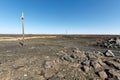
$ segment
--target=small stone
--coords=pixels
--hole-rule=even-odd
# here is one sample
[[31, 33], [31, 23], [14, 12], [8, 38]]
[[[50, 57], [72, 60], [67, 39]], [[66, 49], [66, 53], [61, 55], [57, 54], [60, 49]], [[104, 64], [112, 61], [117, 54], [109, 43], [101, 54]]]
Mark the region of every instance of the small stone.
[[24, 74], [24, 77], [27, 77], [27, 74]]
[[98, 62], [101, 66], [105, 66], [107, 64], [103, 63], [104, 62], [100, 59], [98, 59]]
[[108, 76], [107, 75], [105, 71], [101, 71], [99, 72], [98, 73], [100, 78], [105, 79], [103, 80], [107, 79]]
[[9, 53], [12, 51], [10, 50], [5, 51], [8, 53]]
[[104, 54], [106, 55], [104, 56], [110, 57], [114, 57], [115, 55], [114, 54], [111, 50], [107, 50]]
[[46, 70], [44, 71], [45, 75], [44, 73], [45, 78], [49, 78], [53, 76], [55, 74], [53, 70]]
[[41, 77], [40, 75], [39, 80], [45, 80], [45, 79], [42, 75]]
[[63, 78], [65, 76], [60, 72], [58, 72], [57, 75], [58, 77]]
[[74, 54], [71, 54], [70, 57], [74, 59], [78, 57]]
[[84, 66], [82, 67], [83, 71], [87, 72], [91, 69], [87, 66]]
[[78, 49], [80, 48], [75, 48], [74, 47], [73, 52], [78, 53], [82, 52]]
[[53, 62], [51, 61], [45, 61], [44, 66], [47, 70], [47, 68], [52, 68], [53, 64]]
[[70, 66], [75, 68], [79, 67], [80, 64], [76, 63], [70, 63]]
[[97, 59], [96, 58], [96, 57], [94, 53], [90, 51], [87, 51], [86, 54], [89, 60]]
[[102, 67], [101, 66], [97, 61], [92, 61], [90, 62], [91, 66], [94, 66], [92, 67], [96, 70]]
[[73, 62], [73, 59], [69, 56], [64, 56], [63, 59], [70, 62]]
[[90, 65], [90, 61], [88, 60], [84, 60], [84, 61], [80, 63], [83, 65], [85, 65], [89, 66]]
[[115, 42], [115, 41], [112, 37], [109, 41], [108, 39], [109, 44], [111, 42]]
[[86, 57], [81, 57], [78, 61], [79, 64], [81, 64], [85, 61], [88, 61], [88, 58]]

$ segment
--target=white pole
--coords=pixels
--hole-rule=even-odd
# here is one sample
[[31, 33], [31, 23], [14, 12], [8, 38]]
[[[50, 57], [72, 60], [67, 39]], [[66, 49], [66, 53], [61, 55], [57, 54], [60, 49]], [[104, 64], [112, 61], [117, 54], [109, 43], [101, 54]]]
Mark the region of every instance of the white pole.
[[22, 39], [24, 44], [24, 13], [22, 11], [22, 18], [21, 16], [22, 24], [22, 36], [23, 34]]

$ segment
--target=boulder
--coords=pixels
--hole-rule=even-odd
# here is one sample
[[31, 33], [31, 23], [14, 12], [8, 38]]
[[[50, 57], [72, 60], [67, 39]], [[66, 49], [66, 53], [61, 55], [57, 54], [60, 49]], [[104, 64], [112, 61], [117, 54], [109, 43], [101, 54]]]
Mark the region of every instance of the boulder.
[[114, 57], [115, 56], [113, 52], [111, 50], [107, 50], [106, 52], [105, 50], [105, 54], [104, 52], [105, 56], [110, 57]]

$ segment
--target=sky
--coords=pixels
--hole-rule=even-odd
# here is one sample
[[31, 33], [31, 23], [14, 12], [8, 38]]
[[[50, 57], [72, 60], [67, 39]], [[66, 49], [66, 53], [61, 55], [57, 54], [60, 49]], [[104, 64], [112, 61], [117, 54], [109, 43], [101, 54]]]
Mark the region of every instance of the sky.
[[21, 17], [23, 11], [24, 13], [25, 19], [24, 23], [25, 29], [25, 33], [28, 34], [120, 34], [120, 0], [0, 0], [0, 34], [21, 34], [22, 32], [22, 26]]

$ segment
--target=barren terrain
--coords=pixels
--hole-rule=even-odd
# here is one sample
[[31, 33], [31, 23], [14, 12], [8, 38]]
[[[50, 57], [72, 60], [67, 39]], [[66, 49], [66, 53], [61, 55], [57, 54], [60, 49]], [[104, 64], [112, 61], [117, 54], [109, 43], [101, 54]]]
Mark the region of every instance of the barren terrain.
[[18, 43], [21, 42], [21, 35], [0, 35], [0, 80], [120, 80], [120, 48], [109, 48], [103, 47], [96, 45], [99, 41], [99, 43], [106, 40], [113, 38], [120, 37], [119, 35], [25, 35], [25, 44], [26, 45], [22, 46]]

